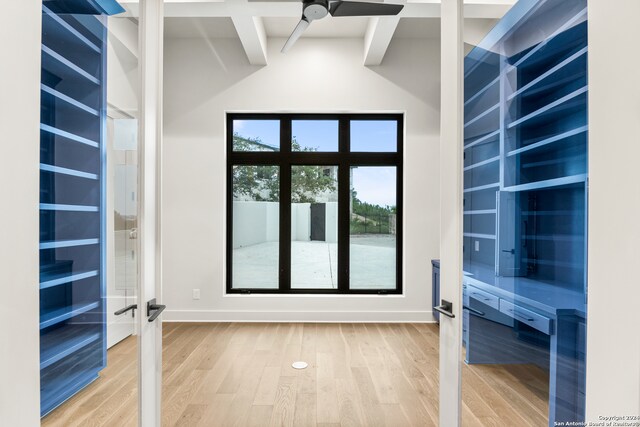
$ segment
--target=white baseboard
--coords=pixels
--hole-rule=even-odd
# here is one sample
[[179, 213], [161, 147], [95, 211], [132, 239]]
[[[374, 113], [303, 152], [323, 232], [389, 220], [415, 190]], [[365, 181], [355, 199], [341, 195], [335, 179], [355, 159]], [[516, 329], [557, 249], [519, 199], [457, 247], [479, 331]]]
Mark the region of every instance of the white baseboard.
[[435, 323], [433, 318], [432, 311], [331, 311], [235, 311], [210, 310], [166, 310], [163, 314], [163, 322], [316, 322], [341, 323], [345, 322], [368, 323]]

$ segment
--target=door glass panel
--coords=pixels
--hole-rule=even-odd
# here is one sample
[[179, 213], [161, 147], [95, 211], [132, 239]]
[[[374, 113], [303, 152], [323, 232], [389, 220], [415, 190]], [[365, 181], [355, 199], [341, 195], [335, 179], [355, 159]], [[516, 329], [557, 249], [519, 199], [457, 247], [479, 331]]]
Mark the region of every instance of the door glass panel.
[[334, 152], [338, 151], [338, 120], [292, 120], [292, 151], [303, 151]]
[[[463, 321], [462, 418], [464, 426], [507, 424], [512, 425], [566, 425], [584, 422], [585, 381], [587, 200], [587, 0], [549, 0], [545, 2], [517, 2], [483, 39], [479, 38], [468, 50], [465, 62], [464, 149]], [[467, 18], [467, 35], [476, 36], [483, 23]]]
[[395, 289], [397, 280], [396, 247], [396, 222], [397, 202], [396, 167], [373, 167], [364, 166], [351, 168], [350, 231], [349, 241], [350, 253], [350, 265], [349, 272], [351, 289]]
[[232, 278], [232, 288], [249, 288], [274, 289], [278, 287], [279, 269], [279, 189], [280, 183], [278, 166], [261, 166], [233, 166], [232, 235], [233, 246], [232, 259], [233, 263]]
[[42, 425], [71, 425], [92, 423], [98, 420], [105, 425], [136, 426], [138, 421], [138, 400], [137, 340], [134, 316], [131, 310], [115, 314], [136, 303], [138, 285], [136, 229], [137, 225], [138, 71], [138, 21], [119, 15], [108, 17], [95, 10], [93, 2], [80, 0], [73, 2], [44, 2], [42, 20], [41, 168], [40, 320], [41, 346], [41, 399]]
[[337, 184], [338, 172], [338, 166], [319, 166], [304, 165], [300, 166], [292, 166], [291, 183], [291, 289], [307, 288], [318, 289], [337, 289], [338, 283], [337, 277], [338, 201], [338, 188]]
[[[114, 280], [109, 281], [107, 294], [109, 306], [113, 306], [114, 310], [108, 310], [108, 316], [112, 316], [113, 324], [107, 329], [109, 346], [113, 345], [132, 334], [135, 329], [135, 323], [133, 318], [129, 316], [117, 316], [112, 313], [120, 309], [136, 303], [137, 294], [138, 272], [137, 217], [138, 213], [137, 198], [138, 185], [137, 148], [137, 119], [125, 118], [109, 119], [108, 136], [113, 149], [109, 152], [113, 167], [113, 219], [114, 241]], [[118, 114], [112, 110], [111, 115]]]

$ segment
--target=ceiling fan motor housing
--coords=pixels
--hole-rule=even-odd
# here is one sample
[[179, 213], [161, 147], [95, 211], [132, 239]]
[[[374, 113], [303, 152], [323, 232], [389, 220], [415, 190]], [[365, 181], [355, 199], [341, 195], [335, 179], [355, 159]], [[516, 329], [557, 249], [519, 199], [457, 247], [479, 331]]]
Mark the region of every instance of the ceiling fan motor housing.
[[324, 18], [328, 13], [328, 0], [303, 0], [303, 16], [311, 21]]

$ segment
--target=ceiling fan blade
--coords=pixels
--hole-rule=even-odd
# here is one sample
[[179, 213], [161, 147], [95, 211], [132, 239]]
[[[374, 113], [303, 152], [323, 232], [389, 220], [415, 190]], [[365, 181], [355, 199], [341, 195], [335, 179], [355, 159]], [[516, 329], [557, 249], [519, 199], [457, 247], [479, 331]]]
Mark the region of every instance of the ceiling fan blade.
[[283, 47], [281, 51], [282, 53], [286, 53], [293, 45], [298, 39], [310, 24], [310, 22], [304, 18], [302, 18], [295, 28]]
[[331, 3], [329, 12], [332, 16], [337, 17], [362, 16], [375, 16], [396, 15], [403, 9], [404, 5], [400, 4], [378, 3], [372, 3], [353, 1], [337, 1]]

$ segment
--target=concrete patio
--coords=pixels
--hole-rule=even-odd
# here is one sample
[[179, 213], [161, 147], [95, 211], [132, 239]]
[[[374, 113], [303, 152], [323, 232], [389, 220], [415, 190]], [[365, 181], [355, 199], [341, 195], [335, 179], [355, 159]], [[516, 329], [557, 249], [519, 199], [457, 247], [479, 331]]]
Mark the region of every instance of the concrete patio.
[[[396, 276], [395, 235], [356, 235], [351, 237], [350, 283], [352, 289], [395, 289]], [[293, 241], [291, 249], [291, 285], [293, 289], [337, 289], [337, 244], [317, 241]], [[274, 289], [278, 287], [278, 242], [266, 242], [234, 249], [233, 254], [233, 276], [234, 288]]]

